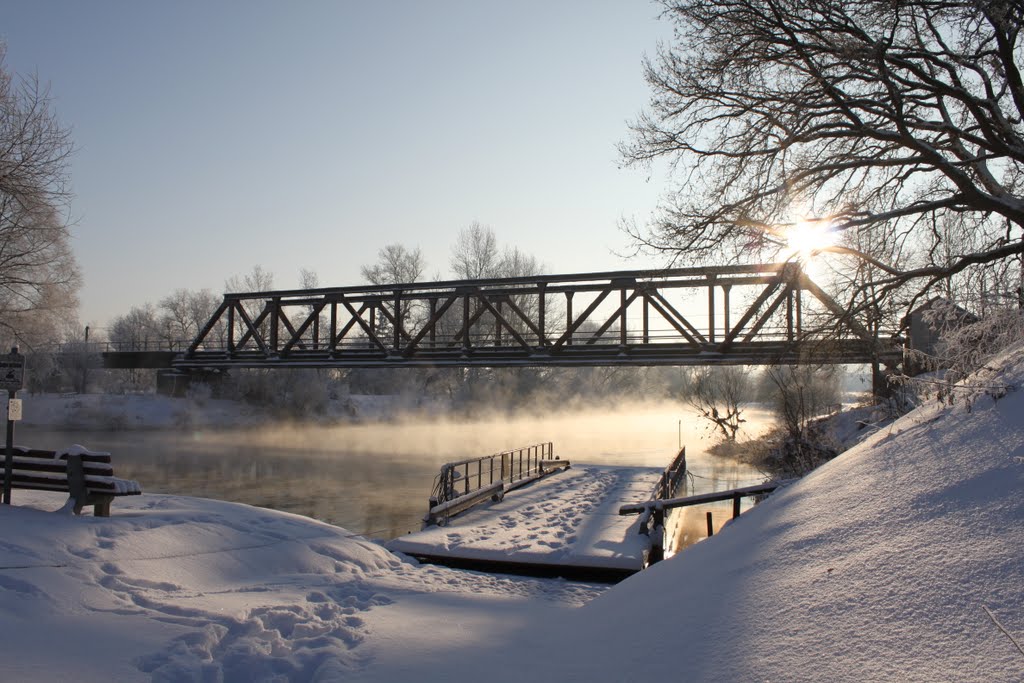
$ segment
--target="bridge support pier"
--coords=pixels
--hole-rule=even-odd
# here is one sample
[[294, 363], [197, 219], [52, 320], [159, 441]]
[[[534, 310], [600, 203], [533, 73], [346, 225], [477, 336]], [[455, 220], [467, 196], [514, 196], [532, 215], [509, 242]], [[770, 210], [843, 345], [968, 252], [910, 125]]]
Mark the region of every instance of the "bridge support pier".
[[892, 377], [899, 374], [895, 367], [875, 361], [871, 364], [872, 372], [872, 394], [876, 400], [889, 399], [896, 395], [900, 387], [891, 381]]

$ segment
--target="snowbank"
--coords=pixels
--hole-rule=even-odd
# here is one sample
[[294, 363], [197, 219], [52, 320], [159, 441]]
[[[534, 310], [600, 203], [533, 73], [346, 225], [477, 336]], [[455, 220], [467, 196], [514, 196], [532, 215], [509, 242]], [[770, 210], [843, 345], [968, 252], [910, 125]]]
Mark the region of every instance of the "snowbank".
[[470, 637], [503, 637], [539, 614], [586, 602], [600, 589], [551, 581], [521, 581], [415, 565], [342, 529], [302, 517], [238, 504], [174, 496], [146, 495], [116, 501], [112, 518], [75, 517], [58, 512], [61, 496], [16, 490], [14, 507], [0, 506], [0, 622], [4, 681], [226, 681], [344, 681], [374, 662], [415, 670], [417, 663], [409, 654], [434, 652], [447, 643], [465, 641], [462, 622], [443, 623], [457, 613], [475, 624]]
[[567, 681], [684, 679], [690, 681], [1024, 681], [1024, 655], [996, 622], [1019, 642], [1024, 642], [1024, 397], [1024, 361], [1017, 359], [991, 385], [1009, 384], [1015, 389], [998, 401], [989, 396], [949, 409], [933, 403], [897, 421], [738, 519], [728, 530], [629, 580], [552, 627], [565, 635], [556, 648], [534, 643], [541, 668], [498, 678], [504, 680], [546, 679]]
[[1014, 388], [950, 408], [932, 404], [906, 416], [736, 520], [723, 532], [597, 596], [598, 588], [563, 582], [495, 577], [412, 564], [334, 527], [296, 516], [233, 504], [148, 494], [115, 504], [111, 519], [75, 518], [55, 512], [61, 499], [17, 491], [16, 506], [0, 508], [0, 644], [5, 680], [158, 681], [471, 681], [485, 676], [491, 681], [756, 681], [1018, 681], [1024, 679], [1024, 656], [1012, 640], [1024, 640], [1024, 383], [1024, 360], [1017, 359], [987, 383]]

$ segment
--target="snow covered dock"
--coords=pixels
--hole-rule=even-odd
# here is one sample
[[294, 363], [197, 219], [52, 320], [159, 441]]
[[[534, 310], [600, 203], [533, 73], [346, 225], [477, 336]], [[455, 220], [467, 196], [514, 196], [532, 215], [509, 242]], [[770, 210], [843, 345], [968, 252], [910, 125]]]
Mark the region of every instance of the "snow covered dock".
[[447, 526], [435, 526], [388, 542], [388, 549], [429, 561], [455, 566], [590, 578], [623, 578], [643, 568], [650, 545], [648, 538], [639, 534], [639, 519], [635, 516], [622, 517], [617, 512], [621, 505], [650, 499], [661, 474], [658, 468], [649, 468], [573, 465], [571, 469], [551, 475], [506, 495], [502, 501], [480, 506], [451, 519]]

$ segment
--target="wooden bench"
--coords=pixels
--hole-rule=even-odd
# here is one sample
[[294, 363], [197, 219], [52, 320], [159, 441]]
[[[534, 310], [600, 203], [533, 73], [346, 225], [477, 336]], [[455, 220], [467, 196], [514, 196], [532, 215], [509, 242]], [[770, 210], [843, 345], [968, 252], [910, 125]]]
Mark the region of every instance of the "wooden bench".
[[[115, 497], [141, 494], [141, 488], [138, 482], [114, 477], [110, 453], [91, 452], [78, 446], [61, 452], [33, 449], [18, 446], [13, 449], [12, 488], [49, 491], [68, 492], [76, 515], [81, 514], [83, 507], [92, 505], [96, 517], [109, 517], [111, 504]], [[0, 466], [0, 482], [3, 482], [3, 468]], [[1, 448], [0, 453], [6, 454]]]

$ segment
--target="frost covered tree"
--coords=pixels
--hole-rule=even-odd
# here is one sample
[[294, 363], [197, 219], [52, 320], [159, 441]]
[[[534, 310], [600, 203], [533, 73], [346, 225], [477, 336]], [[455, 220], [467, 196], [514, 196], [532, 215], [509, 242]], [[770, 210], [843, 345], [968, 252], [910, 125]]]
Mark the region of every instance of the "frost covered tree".
[[156, 308], [148, 303], [141, 306], [134, 306], [126, 313], [115, 318], [108, 327], [108, 340], [117, 350], [134, 351], [147, 350], [161, 341], [161, 327]]
[[18, 77], [4, 67], [5, 46], [0, 43], [0, 336], [30, 346], [53, 338], [62, 320], [76, 311], [80, 276], [71, 248], [68, 216], [70, 196], [67, 186], [72, 145], [69, 131], [61, 125], [51, 108], [48, 90], [34, 77]]
[[535, 257], [515, 247], [500, 248], [497, 236], [493, 228], [474, 221], [468, 226], [460, 230], [452, 247], [450, 265], [453, 273], [457, 279], [486, 279], [522, 277], [543, 273], [543, 267]]
[[422, 277], [426, 267], [426, 263], [420, 248], [408, 249], [403, 245], [395, 243], [385, 246], [378, 251], [377, 261], [369, 265], [364, 265], [361, 269], [362, 277], [372, 284], [377, 285], [411, 283], [419, 281]]
[[[810, 219], [827, 230], [835, 242], [816, 246], [843, 255], [838, 261], [855, 270], [857, 260], [873, 267], [847, 279], [846, 303], [852, 310], [863, 304], [864, 291], [876, 298], [900, 293], [907, 306], [954, 275], [993, 264], [1018, 261], [1024, 250], [1024, 127], [1024, 84], [1020, 35], [1024, 4], [1010, 0], [662, 0], [663, 17], [675, 26], [674, 38], [644, 65], [652, 95], [648, 111], [632, 124], [632, 139], [620, 148], [628, 164], [667, 162], [679, 189], [667, 197], [649, 225], [629, 228], [639, 247], [671, 257], [710, 262], [747, 257], [779, 256], [793, 228]], [[886, 258], [875, 258], [864, 245], [883, 245]], [[940, 228], [951, 220], [959, 224], [954, 232]]]
[[169, 342], [187, 342], [195, 337], [212, 316], [219, 304], [219, 298], [207, 289], [195, 291], [182, 288], [176, 290], [161, 300], [159, 304], [160, 311], [158, 325], [164, 339]]
[[453, 246], [450, 265], [453, 273], [459, 279], [483, 279], [499, 277], [502, 269], [502, 256], [499, 250], [497, 238], [493, 229], [476, 221], [460, 231]]
[[[377, 263], [361, 266], [361, 275], [372, 284], [379, 285], [404, 284], [418, 282], [422, 277], [427, 264], [419, 247], [410, 250], [403, 245], [397, 243], [384, 246], [378, 252]], [[415, 321], [422, 320], [426, 312], [419, 306], [403, 303], [398, 314], [401, 321], [407, 327]], [[383, 320], [379, 322], [383, 334], [388, 334], [389, 324], [387, 320]]]

